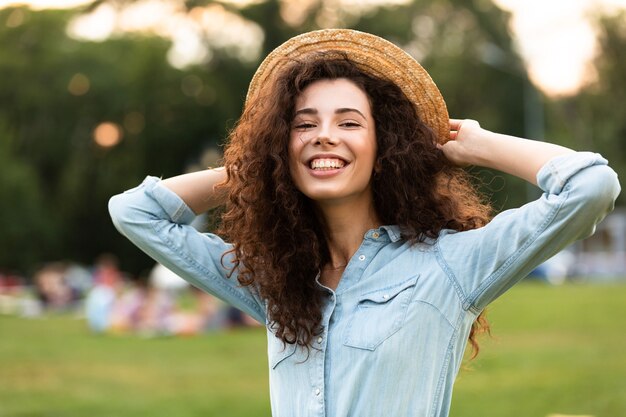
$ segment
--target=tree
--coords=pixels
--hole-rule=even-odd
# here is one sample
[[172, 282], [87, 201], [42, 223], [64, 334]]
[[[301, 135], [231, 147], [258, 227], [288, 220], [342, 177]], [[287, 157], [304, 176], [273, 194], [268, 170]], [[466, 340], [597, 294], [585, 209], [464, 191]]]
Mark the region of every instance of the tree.
[[[234, 120], [241, 108], [242, 96], [231, 94], [233, 80], [241, 77], [233, 59], [224, 56], [216, 67], [228, 69], [209, 73], [198, 68], [181, 71], [170, 67], [165, 58], [170, 41], [154, 36], [125, 36], [99, 43], [78, 41], [67, 36], [65, 28], [74, 11], [51, 11], [33, 12], [26, 9], [0, 10], [0, 23], [8, 22], [16, 12], [23, 14], [19, 25], [0, 24], [0, 78], [11, 81], [0, 84], [0, 118], [4, 123], [1, 136], [3, 155], [10, 162], [3, 165], [4, 177], [21, 179], [5, 185], [3, 191], [10, 195], [18, 183], [25, 194], [20, 197], [23, 232], [10, 234], [13, 247], [33, 247], [31, 256], [17, 256], [8, 248], [0, 266], [28, 270], [35, 266], [34, 258], [39, 262], [68, 258], [88, 264], [100, 253], [119, 246], [126, 265], [134, 272], [144, 268], [152, 261], [138, 255], [112, 227], [105, 204], [110, 196], [135, 185], [147, 174], [170, 176], [181, 172], [185, 165], [198, 159], [206, 146], [216, 146], [226, 134], [225, 120]], [[101, 147], [94, 142], [94, 129], [103, 122], [115, 123], [123, 134], [119, 146]], [[48, 241], [44, 243], [40, 233], [36, 239], [25, 231], [41, 226], [37, 218], [45, 220]], [[7, 208], [18, 206], [8, 197], [2, 201]], [[187, 86], [190, 76], [195, 84], [192, 92]], [[211, 100], [198, 96], [209, 92]], [[45, 207], [45, 215], [41, 215], [38, 207]]]
[[13, 132], [7, 128], [7, 124], [0, 120], [0, 166], [2, 170], [0, 177], [0, 236], [0, 267], [11, 269], [26, 265], [34, 265], [45, 252], [45, 248], [52, 242], [51, 235], [51, 225], [47, 220], [48, 208], [41, 196], [39, 180], [36, 172], [23, 158], [19, 158], [14, 152], [15, 137]]
[[[596, 26], [599, 33], [599, 49], [593, 64], [595, 80], [584, 88], [579, 95], [558, 101], [552, 109], [554, 122], [554, 130], [564, 137], [570, 137], [572, 146], [581, 149], [593, 149], [603, 154], [622, 178], [626, 177], [626, 156], [623, 151], [626, 144], [626, 119], [624, 115], [624, 103], [626, 99], [626, 11], [611, 16], [601, 15], [596, 18]], [[623, 203], [625, 198], [622, 194], [618, 199], [618, 204]]]

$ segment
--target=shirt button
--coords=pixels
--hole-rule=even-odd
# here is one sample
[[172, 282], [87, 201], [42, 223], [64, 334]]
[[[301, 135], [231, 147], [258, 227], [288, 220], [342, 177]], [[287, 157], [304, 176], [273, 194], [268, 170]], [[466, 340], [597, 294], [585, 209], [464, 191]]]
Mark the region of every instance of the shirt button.
[[388, 294], [384, 294], [382, 298], [386, 300], [387, 298], [388, 300], [389, 296]]
[[322, 337], [318, 337], [317, 342], [321, 344], [323, 340], [323, 338]]
[[374, 239], [378, 239], [380, 235], [378, 232], [373, 232], [372, 236]]
[[315, 390], [315, 395], [318, 396], [319, 396], [321, 392], [319, 388]]
[[366, 257], [364, 255], [360, 255], [358, 259], [361, 261], [364, 261]]

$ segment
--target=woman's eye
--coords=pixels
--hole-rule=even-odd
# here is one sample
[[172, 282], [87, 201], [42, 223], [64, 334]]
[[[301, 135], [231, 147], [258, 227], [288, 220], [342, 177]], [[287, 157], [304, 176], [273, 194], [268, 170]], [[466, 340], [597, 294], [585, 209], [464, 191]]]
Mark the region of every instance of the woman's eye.
[[310, 129], [314, 127], [315, 127], [315, 125], [311, 123], [299, 123], [299, 124], [294, 125], [295, 129], [302, 130]]
[[361, 125], [359, 123], [352, 121], [341, 122], [340, 126], [345, 127], [360, 127]]

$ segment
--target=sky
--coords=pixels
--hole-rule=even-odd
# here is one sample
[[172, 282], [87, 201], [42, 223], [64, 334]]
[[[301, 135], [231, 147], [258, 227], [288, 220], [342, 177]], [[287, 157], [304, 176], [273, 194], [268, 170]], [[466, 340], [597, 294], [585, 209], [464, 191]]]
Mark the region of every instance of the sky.
[[578, 87], [593, 75], [589, 68], [596, 51], [596, 36], [588, 16], [601, 10], [611, 13], [617, 10], [626, 9], [626, 0], [493, 0], [502, 8], [512, 12], [512, 29], [516, 37], [517, 45], [528, 66], [530, 76], [548, 95], [566, 95], [575, 93]]
[[[596, 39], [594, 30], [587, 16], [600, 10], [611, 12], [620, 9], [626, 10], [626, 0], [493, 0], [502, 8], [512, 12], [511, 28], [516, 40], [517, 47], [528, 66], [530, 75], [534, 82], [546, 93], [553, 96], [574, 94], [582, 83], [594, 77], [589, 65], [596, 51]], [[174, 39], [174, 45], [168, 58], [173, 65], [181, 67], [191, 62], [189, 57], [194, 56], [205, 58], [202, 54], [211, 53], [202, 49], [202, 45], [195, 41], [193, 31], [199, 29], [177, 19], [174, 10], [163, 9], [170, 17], [170, 23], [162, 29]], [[246, 26], [244, 22], [231, 15], [220, 30], [228, 32], [223, 37], [225, 42], [233, 41], [233, 45], [239, 45], [241, 57], [251, 56], [255, 45], [246, 45], [245, 40], [241, 38], [242, 34], [250, 31], [254, 32], [255, 28]], [[111, 24], [106, 24], [114, 18], [111, 11], [103, 10], [98, 19], [83, 20], [70, 29], [77, 33], [85, 33], [90, 31], [93, 39], [105, 38], [111, 30]], [[0, 8], [17, 3], [25, 3], [34, 8], [55, 8], [73, 7], [86, 3], [87, 0], [0, 0]], [[134, 20], [145, 22], [151, 18], [158, 19], [159, 12], [155, 9], [137, 11], [134, 18], [130, 13], [126, 24], [132, 26]], [[220, 13], [220, 9], [213, 9], [201, 16], [197, 16], [199, 22], [205, 19], [211, 19], [211, 13]], [[359, 1], [369, 4], [379, 2], [390, 2], [390, 0], [349, 0], [353, 3]], [[244, 2], [250, 0], [229, 0], [233, 2]], [[214, 28], [217, 34], [221, 28]], [[263, 34], [255, 34], [256, 39]]]

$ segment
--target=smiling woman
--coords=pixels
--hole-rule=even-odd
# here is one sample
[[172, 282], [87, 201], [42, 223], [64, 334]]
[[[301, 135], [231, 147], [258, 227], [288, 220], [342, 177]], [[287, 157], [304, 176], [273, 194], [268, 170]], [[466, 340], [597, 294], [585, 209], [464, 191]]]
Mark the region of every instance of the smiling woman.
[[[267, 326], [272, 413], [277, 417], [320, 416], [348, 417], [409, 416], [448, 416], [453, 386], [468, 340], [476, 349], [476, 330], [487, 329], [483, 309], [540, 263], [576, 239], [587, 237], [611, 208], [620, 189], [615, 174], [600, 155], [486, 131], [475, 120], [449, 120], [445, 104], [435, 84], [419, 64], [395, 45], [367, 33], [337, 29], [305, 33], [286, 42], [266, 57], [251, 82], [245, 108], [225, 150], [225, 167], [166, 179], [148, 177], [140, 186], [112, 198], [109, 207], [115, 226], [145, 252], [198, 287], [239, 308]], [[489, 211], [461, 168], [472, 163], [517, 176], [541, 187], [545, 194], [534, 202], [489, 219]], [[218, 205], [225, 205], [218, 234], [197, 232], [190, 224], [196, 215]]]
[[[469, 184], [465, 172], [447, 163], [435, 146], [436, 139], [433, 132], [416, 115], [415, 107], [394, 83], [365, 74], [344, 54], [330, 55], [323, 51], [309, 54], [307, 60], [291, 59], [276, 74], [275, 80], [259, 95], [254, 94], [254, 86], [242, 118], [231, 136], [231, 144], [246, 144], [245, 148], [230, 145], [225, 154], [225, 165], [236, 167], [230, 174], [229, 190], [234, 203], [225, 214], [220, 234], [232, 242], [240, 242], [238, 260], [248, 268], [261, 270], [273, 279], [259, 282], [261, 291], [273, 306], [277, 320], [277, 335], [287, 341], [297, 341], [296, 333], [304, 331], [306, 336], [296, 342], [305, 345], [315, 337], [320, 304], [324, 299], [315, 281], [307, 279], [311, 270], [321, 270], [319, 281], [333, 290], [366, 232], [382, 225], [397, 225], [403, 228], [403, 238], [412, 241], [434, 238], [444, 226], [467, 230], [487, 223], [489, 210]], [[330, 164], [332, 160], [346, 161], [341, 169], [312, 169], [311, 164]], [[348, 247], [333, 247], [332, 241], [346, 242]], [[285, 289], [296, 283], [292, 293], [285, 298]], [[255, 209], [252, 213], [243, 201], [254, 203]], [[268, 212], [273, 221], [265, 222]], [[293, 323], [299, 323], [303, 328], [298, 330]]]
[[[343, 204], [372, 204], [373, 198], [370, 184], [377, 151], [375, 125], [366, 93], [349, 80], [343, 79], [321, 80], [308, 86], [298, 97], [296, 104], [296, 110], [289, 142], [290, 169], [292, 178], [297, 188], [310, 199], [317, 201], [321, 208], [326, 201], [335, 206], [340, 199]], [[370, 223], [373, 227], [380, 222], [376, 219], [371, 219]]]

